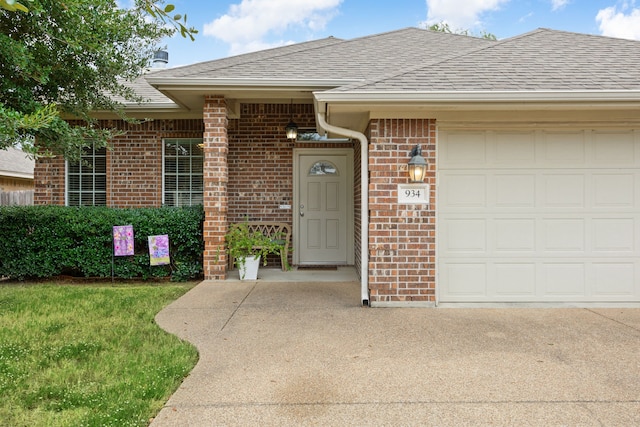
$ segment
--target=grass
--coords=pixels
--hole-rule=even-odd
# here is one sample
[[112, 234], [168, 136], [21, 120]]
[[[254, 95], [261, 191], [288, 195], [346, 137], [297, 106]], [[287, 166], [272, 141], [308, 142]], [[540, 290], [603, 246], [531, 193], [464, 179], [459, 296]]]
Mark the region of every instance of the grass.
[[47, 285], [0, 285], [0, 404], [0, 424], [4, 426], [146, 426], [195, 365], [198, 355], [194, 347], [163, 331], [155, 324], [154, 317], [162, 308], [190, 289], [194, 284], [156, 285], [143, 286]]

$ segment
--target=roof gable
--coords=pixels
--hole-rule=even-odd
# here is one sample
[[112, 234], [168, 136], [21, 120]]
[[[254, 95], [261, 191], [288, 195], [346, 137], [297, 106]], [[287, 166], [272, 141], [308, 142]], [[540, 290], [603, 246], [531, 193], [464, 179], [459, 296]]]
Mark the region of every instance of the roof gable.
[[418, 64], [428, 64], [461, 52], [493, 44], [494, 41], [415, 28], [407, 28], [400, 30], [348, 40], [330, 38], [247, 54], [153, 73], [152, 78], [217, 79], [301, 79], [364, 80], [394, 73], [407, 68], [413, 68]]

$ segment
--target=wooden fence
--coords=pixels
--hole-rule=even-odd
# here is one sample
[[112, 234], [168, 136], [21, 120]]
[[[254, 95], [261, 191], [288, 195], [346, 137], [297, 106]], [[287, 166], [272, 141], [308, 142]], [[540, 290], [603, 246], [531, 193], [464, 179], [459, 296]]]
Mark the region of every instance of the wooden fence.
[[34, 190], [24, 190], [22, 191], [0, 192], [0, 206], [15, 205], [34, 205]]

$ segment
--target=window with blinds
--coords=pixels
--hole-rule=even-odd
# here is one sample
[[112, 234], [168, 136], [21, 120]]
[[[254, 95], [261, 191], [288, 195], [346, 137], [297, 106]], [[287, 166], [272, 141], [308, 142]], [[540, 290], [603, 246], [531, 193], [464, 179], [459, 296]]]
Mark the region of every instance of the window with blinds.
[[163, 204], [167, 206], [191, 206], [203, 203], [203, 163], [204, 159], [202, 139], [197, 138], [189, 139], [165, 139], [163, 146]]
[[79, 162], [67, 162], [67, 175], [66, 177], [67, 189], [66, 193], [68, 206], [102, 206], [106, 205], [106, 148], [87, 147], [83, 151]]

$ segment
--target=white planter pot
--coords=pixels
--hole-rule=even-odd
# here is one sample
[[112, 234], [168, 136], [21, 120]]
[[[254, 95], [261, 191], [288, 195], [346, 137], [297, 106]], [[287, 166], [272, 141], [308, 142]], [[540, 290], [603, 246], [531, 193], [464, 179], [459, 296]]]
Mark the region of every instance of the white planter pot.
[[244, 258], [244, 262], [238, 262], [238, 267], [240, 280], [256, 280], [259, 267], [260, 263], [260, 256], [253, 256]]

